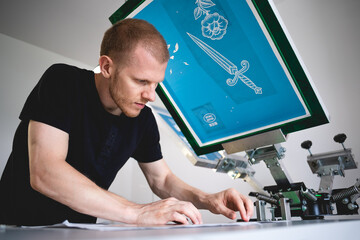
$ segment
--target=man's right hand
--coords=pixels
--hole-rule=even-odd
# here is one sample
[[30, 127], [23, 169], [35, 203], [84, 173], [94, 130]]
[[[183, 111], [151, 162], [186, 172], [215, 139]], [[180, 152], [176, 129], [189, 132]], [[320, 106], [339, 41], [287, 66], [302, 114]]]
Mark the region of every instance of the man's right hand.
[[184, 201], [180, 201], [175, 198], [171, 197], [166, 199], [151, 203], [142, 205], [137, 210], [138, 218], [137, 216], [136, 224], [141, 225], [159, 225], [166, 224], [170, 222], [176, 222], [182, 224], [189, 224], [188, 218], [193, 224], [202, 224], [202, 219], [201, 215], [199, 211], [192, 203]]

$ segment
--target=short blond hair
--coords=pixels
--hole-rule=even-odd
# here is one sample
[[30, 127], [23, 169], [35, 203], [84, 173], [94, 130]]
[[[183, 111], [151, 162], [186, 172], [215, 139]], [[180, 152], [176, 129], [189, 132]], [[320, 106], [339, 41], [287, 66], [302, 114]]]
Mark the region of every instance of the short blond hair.
[[139, 19], [129, 19], [120, 20], [105, 32], [101, 45], [100, 54], [108, 56], [117, 63], [127, 65], [131, 59], [130, 55], [139, 44], [143, 47], [157, 60], [161, 63], [167, 62], [169, 59], [169, 53], [165, 39], [163, 37], [155, 27], [147, 21]]

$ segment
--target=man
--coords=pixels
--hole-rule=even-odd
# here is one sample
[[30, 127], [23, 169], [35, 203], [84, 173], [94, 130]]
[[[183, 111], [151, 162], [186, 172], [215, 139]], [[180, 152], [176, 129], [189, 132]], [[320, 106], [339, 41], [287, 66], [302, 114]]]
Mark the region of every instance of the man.
[[[159, 142], [159, 134], [153, 114], [145, 104], [155, 100], [155, 88], [163, 80], [169, 56], [165, 40], [152, 25], [143, 20], [127, 19], [115, 24], [105, 33], [101, 47], [99, 63], [101, 72], [97, 74], [86, 70], [62, 64], [55, 64], [46, 71], [28, 98], [20, 115], [21, 122], [15, 134], [13, 148], [0, 183], [0, 224], [37, 225], [53, 224], [68, 220], [72, 222], [95, 222], [97, 217], [115, 221], [137, 224], [165, 224], [171, 221], [187, 224], [189, 219], [195, 224], [203, 223], [198, 208], [207, 209], [216, 214], [222, 214], [235, 220], [237, 210], [246, 222], [252, 214], [253, 208], [251, 200], [232, 189], [214, 194], [207, 194], [184, 183], [172, 173], [162, 158]], [[164, 200], [146, 204], [135, 204], [107, 190], [120, 169], [131, 156], [137, 160], [153, 192]]]

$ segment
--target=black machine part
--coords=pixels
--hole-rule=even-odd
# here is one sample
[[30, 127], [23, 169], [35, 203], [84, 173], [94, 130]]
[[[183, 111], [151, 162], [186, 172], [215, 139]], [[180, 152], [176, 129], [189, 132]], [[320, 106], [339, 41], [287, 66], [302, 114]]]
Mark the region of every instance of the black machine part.
[[355, 185], [348, 188], [342, 189], [337, 189], [333, 190], [331, 198], [331, 201], [336, 204], [337, 212], [338, 215], [343, 215], [358, 214], [359, 206], [356, 201], [360, 196], [360, 179], [357, 179], [357, 181]]
[[303, 219], [322, 219], [326, 215], [332, 214], [332, 210], [330, 198], [330, 195], [325, 193], [321, 194], [316, 193], [314, 190], [306, 188], [305, 184], [302, 182], [297, 183], [292, 183], [288, 190], [284, 190], [280, 187], [276, 185], [272, 186], [268, 186], [263, 189], [270, 193], [270, 197], [257, 193], [252, 192], [248, 195], [255, 197], [260, 200], [262, 200], [272, 205], [274, 209], [274, 213], [276, 218], [280, 218], [284, 216], [282, 216], [281, 207], [279, 203], [279, 199], [286, 198], [290, 199], [290, 208], [291, 216], [295, 217], [296, 216], [300, 217]]

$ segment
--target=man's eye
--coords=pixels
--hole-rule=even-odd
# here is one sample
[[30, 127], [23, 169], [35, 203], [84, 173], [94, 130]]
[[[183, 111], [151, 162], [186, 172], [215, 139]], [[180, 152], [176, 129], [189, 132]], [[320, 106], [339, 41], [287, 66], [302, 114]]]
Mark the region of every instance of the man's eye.
[[146, 84], [148, 82], [145, 80], [139, 80], [137, 81], [141, 84]]

